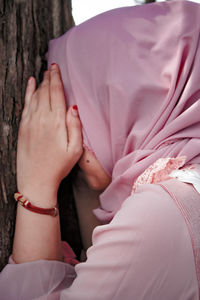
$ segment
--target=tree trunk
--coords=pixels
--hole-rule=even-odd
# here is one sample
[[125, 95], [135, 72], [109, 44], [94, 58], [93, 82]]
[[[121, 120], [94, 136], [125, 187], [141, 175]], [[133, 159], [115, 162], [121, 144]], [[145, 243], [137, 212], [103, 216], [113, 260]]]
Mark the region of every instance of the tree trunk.
[[[28, 77], [32, 75], [36, 78], [37, 82], [41, 81], [43, 72], [46, 68], [45, 54], [48, 48], [48, 41], [53, 38], [58, 37], [73, 25], [73, 19], [71, 13], [71, 0], [0, 0], [0, 108], [0, 175], [0, 270], [5, 265], [12, 250], [12, 242], [14, 230], [16, 204], [13, 195], [17, 190], [16, 183], [16, 152], [18, 128], [24, 103], [24, 99], [25, 89]], [[67, 203], [70, 216], [68, 220], [65, 213], [63, 228], [63, 237], [67, 236], [67, 240], [70, 241], [70, 237], [76, 235], [68, 233], [78, 225], [75, 223], [74, 206], [72, 200], [72, 193], [69, 180], [63, 180], [59, 192], [59, 196], [61, 203], [61, 207]], [[80, 240], [75, 240], [74, 244], [76, 249], [80, 248]], [[67, 193], [69, 193], [70, 203], [68, 198]], [[60, 219], [63, 220], [62, 214]]]

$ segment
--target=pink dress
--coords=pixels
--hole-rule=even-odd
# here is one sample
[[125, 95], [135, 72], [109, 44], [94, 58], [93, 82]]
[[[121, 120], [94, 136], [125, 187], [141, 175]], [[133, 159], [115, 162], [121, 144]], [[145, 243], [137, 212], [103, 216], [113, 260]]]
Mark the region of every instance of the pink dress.
[[[124, 201], [120, 209], [109, 224], [96, 227], [93, 233], [93, 245], [88, 249], [86, 262], [76, 263], [73, 252], [65, 243], [65, 262], [49, 261], [44, 260], [20, 264], [15, 264], [11, 261], [0, 274], [0, 288], [2, 300], [54, 299], [85, 300], [146, 300], [155, 300], [159, 299], [166, 300], [198, 300], [200, 283], [200, 195], [192, 185], [172, 178], [164, 181], [158, 180], [170, 175], [173, 169], [173, 163], [167, 173], [165, 163], [162, 170], [151, 169], [149, 174], [145, 173], [145, 179], [143, 183], [140, 177], [139, 183], [133, 194]], [[144, 184], [150, 179], [154, 178], [154, 182]]]

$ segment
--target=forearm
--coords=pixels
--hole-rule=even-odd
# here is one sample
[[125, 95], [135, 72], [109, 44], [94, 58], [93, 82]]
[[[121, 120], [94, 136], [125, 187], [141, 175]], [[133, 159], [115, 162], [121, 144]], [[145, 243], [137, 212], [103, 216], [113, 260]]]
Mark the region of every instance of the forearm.
[[[42, 259], [51, 260], [62, 260], [61, 240], [59, 215], [54, 217], [48, 215], [44, 215], [32, 212], [26, 209], [19, 204], [18, 203], [15, 231], [13, 249], [13, 258], [16, 263], [20, 263], [38, 260]], [[56, 205], [57, 201], [57, 193], [48, 192], [42, 193], [30, 191], [32, 192], [27, 192], [23, 195], [33, 204], [40, 207], [46, 208], [50, 208]]]
[[[69, 173], [80, 158], [83, 152], [81, 123], [79, 117], [77, 106], [66, 109], [66, 101], [60, 72], [57, 64], [52, 64], [49, 70], [45, 72], [43, 80], [36, 91], [36, 80], [32, 77], [29, 78], [25, 96], [25, 105], [23, 110], [18, 133], [17, 154], [16, 167], [17, 165], [17, 187], [20, 193], [34, 205], [43, 208], [51, 208], [57, 204], [57, 193], [60, 183]], [[13, 258], [17, 263], [42, 259], [55, 260], [62, 260], [60, 228], [59, 216], [54, 217], [46, 215], [42, 215], [29, 211], [23, 207], [18, 207], [13, 249]]]

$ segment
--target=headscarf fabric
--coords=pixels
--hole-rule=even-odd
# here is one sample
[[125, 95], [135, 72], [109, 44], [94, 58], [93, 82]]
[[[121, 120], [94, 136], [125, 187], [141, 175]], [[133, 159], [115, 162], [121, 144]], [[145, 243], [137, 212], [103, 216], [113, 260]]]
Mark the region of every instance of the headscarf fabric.
[[186, 164], [200, 163], [200, 4], [179, 0], [115, 9], [99, 15], [73, 28], [59, 38], [49, 41], [48, 63], [56, 62], [60, 66], [66, 97], [67, 106], [77, 103], [83, 128], [84, 145], [93, 151], [106, 172], [112, 177], [112, 182], [100, 196], [100, 207], [94, 211], [96, 215], [102, 222], [109, 222], [118, 210], [125, 199], [130, 195], [133, 184], [139, 175], [160, 158], [186, 156]]

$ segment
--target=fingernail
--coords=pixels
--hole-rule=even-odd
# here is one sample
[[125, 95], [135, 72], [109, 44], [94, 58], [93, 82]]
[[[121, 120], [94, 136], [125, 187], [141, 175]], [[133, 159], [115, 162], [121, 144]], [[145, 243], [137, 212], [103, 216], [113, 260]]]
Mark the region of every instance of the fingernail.
[[28, 84], [31, 84], [32, 82], [33, 77], [29, 77], [28, 80]]
[[51, 66], [52, 71], [53, 69], [57, 69], [57, 64], [56, 63], [52, 63]]
[[77, 105], [73, 105], [75, 106], [72, 106], [72, 110], [71, 111], [73, 115], [74, 116], [78, 116], [78, 109]]

